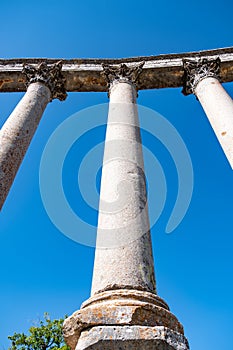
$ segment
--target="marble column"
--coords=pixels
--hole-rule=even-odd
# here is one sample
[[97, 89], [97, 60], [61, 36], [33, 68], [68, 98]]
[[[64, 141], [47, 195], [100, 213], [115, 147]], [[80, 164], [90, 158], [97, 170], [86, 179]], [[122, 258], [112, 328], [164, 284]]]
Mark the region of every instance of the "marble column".
[[18, 104], [1, 129], [0, 134], [0, 209], [1, 209], [9, 192], [18, 170], [36, 130], [47, 104], [55, 98], [62, 100], [66, 99], [66, 94], [64, 86], [64, 79], [61, 72], [62, 66], [61, 61], [51, 66], [49, 66], [44, 62], [37, 67], [28, 65], [23, 68], [23, 72], [26, 76], [27, 91], [24, 96]]
[[109, 94], [110, 100], [102, 174], [97, 237], [91, 297], [82, 304], [81, 308], [66, 320], [63, 327], [65, 340], [72, 350], [97, 349], [126, 349], [142, 350], [146, 349], [183, 350], [188, 349], [188, 344], [183, 334], [183, 328], [174, 315], [170, 313], [168, 305], [156, 295], [153, 259], [147, 205], [146, 187], [138, 114], [136, 102], [137, 94], [136, 85], [143, 67], [143, 62], [135, 66], [103, 66], [103, 70], [109, 85]]
[[201, 104], [212, 127], [230, 164], [230, 165], [233, 170], [233, 100], [227, 93], [220, 82], [220, 59], [208, 60], [204, 59], [199, 61], [184, 61], [185, 77], [185, 85], [183, 91], [185, 95], [192, 93], [195, 95]]

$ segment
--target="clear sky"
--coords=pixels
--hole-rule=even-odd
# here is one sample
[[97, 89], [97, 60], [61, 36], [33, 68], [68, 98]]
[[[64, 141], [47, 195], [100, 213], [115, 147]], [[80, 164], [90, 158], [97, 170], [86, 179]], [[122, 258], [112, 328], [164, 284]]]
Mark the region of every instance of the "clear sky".
[[[192, 159], [194, 175], [194, 189], [191, 204], [183, 221], [170, 235], [164, 232], [177, 194], [177, 177], [175, 169], [162, 145], [145, 132], [142, 133], [143, 144], [153, 152], [162, 165], [167, 181], [168, 192], [164, 211], [152, 229], [152, 235], [158, 293], [170, 306], [171, 310], [183, 324], [192, 349], [205, 350], [229, 349], [230, 338], [232, 334], [233, 294], [232, 267], [233, 227], [232, 223], [233, 173], [222, 151], [199, 103], [194, 96], [183, 97], [180, 88], [139, 92], [138, 103], [157, 111], [172, 123], [184, 141]], [[215, 1], [138, 1], [87, 0], [83, 1], [8, 1], [2, 0], [0, 4], [1, 37], [0, 58], [34, 57], [73, 58], [126, 57], [176, 53], [232, 46], [232, 15], [233, 5], [231, 0]], [[32, 323], [42, 317], [44, 312], [49, 312], [52, 317], [61, 317], [77, 310], [90, 293], [94, 253], [94, 249], [74, 242], [61, 233], [51, 222], [42, 203], [39, 187], [39, 169], [42, 152], [50, 136], [59, 124], [75, 113], [89, 107], [108, 102], [107, 93], [70, 93], [65, 103], [56, 100], [49, 104], [0, 215], [1, 266], [0, 289], [0, 349], [7, 349], [9, 343], [6, 337], [16, 332], [26, 331]], [[87, 220], [97, 223], [97, 212], [89, 209], [81, 200], [75, 179], [81, 159], [96, 143], [104, 141], [105, 128], [99, 128], [96, 133], [92, 132], [75, 144], [68, 156], [63, 179], [67, 197], [76, 212]], [[24, 94], [18, 93], [0, 95], [0, 127]], [[233, 83], [223, 85], [233, 97]], [[156, 194], [151, 196], [151, 203], [156, 200]]]

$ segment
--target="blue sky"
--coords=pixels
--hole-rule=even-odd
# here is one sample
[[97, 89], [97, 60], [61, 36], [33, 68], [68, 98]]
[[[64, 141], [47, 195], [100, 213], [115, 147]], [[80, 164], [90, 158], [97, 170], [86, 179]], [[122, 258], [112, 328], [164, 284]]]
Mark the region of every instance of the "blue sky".
[[[172, 234], [165, 234], [165, 228], [176, 197], [177, 185], [176, 171], [169, 164], [169, 159], [163, 147], [146, 133], [142, 133], [143, 142], [159, 159], [165, 172], [168, 185], [168, 194], [164, 211], [152, 231], [152, 235], [158, 293], [170, 306], [171, 310], [183, 324], [192, 349], [205, 350], [209, 348], [213, 350], [229, 348], [229, 336], [232, 332], [233, 292], [232, 269], [233, 265], [232, 246], [232, 221], [233, 173], [198, 102], [193, 96], [183, 97], [180, 88], [139, 92], [138, 103], [157, 111], [173, 124], [185, 142], [192, 160], [194, 172], [194, 191], [190, 207], [183, 221]], [[1, 31], [1, 58], [34, 57], [66, 58], [121, 57], [152, 55], [209, 49], [232, 46], [232, 2], [197, 1], [193, 3], [185, 1], [172, 2], [138, 1], [51, 1], [25, 2], [11, 1], [1, 1], [0, 8]], [[0, 349], [8, 349], [7, 336], [17, 332], [26, 331], [32, 323], [42, 317], [44, 312], [49, 312], [53, 318], [73, 313], [89, 295], [90, 291], [94, 254], [94, 249], [73, 242], [60, 232], [51, 222], [42, 204], [39, 187], [39, 168], [42, 152], [50, 136], [59, 124], [74, 113], [91, 106], [108, 102], [107, 93], [70, 93], [65, 102], [55, 101], [49, 104], [0, 215], [0, 235], [1, 245], [0, 264], [1, 268], [0, 289]], [[73, 175], [81, 156], [77, 145], [69, 155], [64, 181], [70, 202], [74, 207], [77, 189], [74, 181], [68, 181]], [[0, 94], [0, 127], [24, 94], [19, 93], [9, 94]], [[82, 150], [90, 150], [93, 145], [93, 133], [82, 140]], [[94, 139], [99, 142], [104, 140], [104, 128], [100, 128]], [[86, 206], [76, 208], [84, 217], [89, 215]], [[233, 83], [228, 83], [223, 86], [233, 97]], [[97, 221], [97, 213], [92, 214], [92, 219]]]

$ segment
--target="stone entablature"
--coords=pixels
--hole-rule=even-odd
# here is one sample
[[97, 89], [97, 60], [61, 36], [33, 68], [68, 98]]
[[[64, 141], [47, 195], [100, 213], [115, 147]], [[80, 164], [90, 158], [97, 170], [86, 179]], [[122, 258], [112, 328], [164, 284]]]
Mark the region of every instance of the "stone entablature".
[[[101, 92], [108, 91], [108, 82], [106, 78], [103, 74], [103, 65], [118, 65], [125, 64], [129, 67], [144, 61], [143, 68], [137, 83], [137, 90], [176, 87], [183, 87], [183, 81], [184, 71], [183, 60], [198, 60], [203, 59], [212, 60], [219, 57], [221, 62], [220, 73], [221, 82], [228, 82], [233, 81], [233, 47], [228, 48], [177, 54], [170, 54], [154, 56], [117, 59], [60, 59], [63, 65], [62, 70], [63, 75], [66, 80], [66, 92], [76, 91], [85, 92], [92, 91]], [[29, 58], [27, 59], [0, 59], [0, 92], [14, 92], [25, 91], [25, 77], [22, 71], [25, 64], [36, 66], [45, 60], [48, 65], [53, 65], [59, 59]]]

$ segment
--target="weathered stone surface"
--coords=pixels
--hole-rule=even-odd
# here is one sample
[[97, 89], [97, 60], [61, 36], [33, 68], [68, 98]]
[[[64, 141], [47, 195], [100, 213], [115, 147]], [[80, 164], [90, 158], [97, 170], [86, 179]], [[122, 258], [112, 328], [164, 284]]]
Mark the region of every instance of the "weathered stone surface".
[[221, 84], [216, 78], [206, 76], [206, 78], [201, 80], [197, 85], [195, 89], [195, 94], [201, 104], [212, 127], [225, 154], [229, 162], [232, 169], [233, 169], [233, 101]]
[[208, 60], [206, 59], [202, 59], [197, 61], [193, 60], [188, 60], [184, 61], [184, 68], [185, 72], [184, 77], [184, 87], [182, 91], [184, 95], [186, 95], [194, 93], [197, 85], [200, 81], [208, 77], [212, 77], [218, 79], [219, 79], [220, 71], [220, 66], [221, 62], [219, 58], [219, 57], [216, 59]]
[[142, 65], [130, 69], [125, 65], [121, 65], [119, 69], [105, 68], [105, 73], [109, 86], [110, 103], [106, 135], [101, 187], [97, 236], [91, 298], [83, 303], [81, 310], [75, 312], [72, 316], [65, 320], [63, 329], [65, 340], [72, 350], [97, 349], [131, 349], [184, 350], [188, 349], [183, 333], [183, 328], [176, 318], [170, 311], [166, 303], [156, 295], [155, 280], [148, 213], [146, 188], [140, 131], [136, 102], [137, 93], [135, 84], [139, 79]]
[[45, 62], [40, 63], [37, 67], [30, 65], [24, 65], [22, 73], [26, 75], [26, 84], [27, 88], [31, 83], [40, 82], [46, 85], [49, 89], [51, 93], [51, 100], [56, 98], [62, 101], [66, 99], [67, 95], [65, 88], [65, 79], [61, 71], [62, 69], [62, 62], [60, 61], [50, 66]]
[[103, 69], [103, 74], [106, 78], [107, 79], [109, 88], [115, 83], [122, 82], [127, 82], [131, 81], [135, 86], [142, 71], [142, 68], [145, 62], [144, 61], [137, 64], [133, 65], [135, 66], [130, 66], [123, 63], [117, 66], [110, 65], [104, 64], [102, 65]]
[[[169, 54], [154, 56], [126, 58], [120, 59], [69, 59], [71, 60], [62, 59], [63, 65], [63, 73], [66, 80], [66, 91], [108, 91], [108, 81], [102, 74], [103, 71], [102, 64], [113, 65], [127, 64], [134, 65], [140, 62], [145, 61], [138, 83], [138, 89], [154, 89], [172, 87], [182, 87], [184, 71], [183, 64], [183, 59], [198, 59], [203, 58], [210, 59], [219, 57], [221, 61], [220, 73], [221, 81], [226, 82], [233, 81], [233, 47], [220, 49], [174, 54]], [[45, 60], [50, 65], [56, 63], [58, 59], [30, 58], [27, 59], [4, 59], [0, 60], [0, 91], [4, 92], [21, 91], [25, 91], [25, 77], [22, 73], [23, 64], [30, 64], [37, 65]]]
[[64, 327], [63, 326], [64, 337], [68, 345], [73, 349], [74, 349], [83, 331], [87, 328], [106, 325], [113, 326], [129, 325], [156, 326], [163, 326], [181, 334], [183, 334], [183, 328], [177, 319], [169, 310], [164, 301], [154, 294], [146, 292], [131, 290], [119, 290], [117, 291], [111, 291], [98, 294], [88, 300], [83, 304], [81, 309], [65, 320]]
[[57, 62], [49, 67], [44, 61], [38, 66], [36, 67], [28, 65], [24, 67], [22, 72], [26, 77], [25, 85], [27, 86], [27, 90], [24, 96], [6, 121], [1, 130], [0, 135], [0, 209], [1, 209], [13, 182], [19, 167], [23, 159], [39, 123], [45, 109], [47, 105], [52, 99], [57, 98], [61, 100], [65, 99], [67, 95], [64, 87], [65, 79], [62, 74], [62, 62]]
[[164, 327], [129, 326], [116, 326], [118, 327], [110, 326], [94, 327], [83, 332], [76, 348], [76, 350], [188, 350], [189, 348], [188, 342], [184, 336], [178, 333]]
[[26, 93], [7, 120], [3, 126], [0, 133], [0, 209], [1, 209], [7, 196], [15, 177], [19, 167], [24, 157], [44, 111], [51, 97], [51, 93], [48, 87], [41, 83], [37, 82], [30, 85]]
[[[128, 75], [121, 80], [115, 80], [111, 81], [109, 108], [102, 173], [99, 210], [95, 258], [92, 285], [91, 296], [105, 290], [124, 289], [135, 289], [155, 292], [154, 268], [153, 261], [147, 203], [146, 186], [141, 141], [136, 100], [137, 92]], [[109, 69], [111, 75], [113, 70]]]
[[144, 291], [140, 290], [136, 290], [132, 289], [117, 289], [100, 292], [94, 295], [84, 302], [81, 307], [83, 308], [94, 304], [101, 303], [106, 303], [113, 302], [119, 305], [140, 305], [143, 303], [149, 303], [165, 309], [169, 311], [169, 306], [164, 300], [154, 293]]
[[189, 60], [184, 62], [185, 75], [184, 76], [184, 86], [183, 93], [186, 95], [191, 93], [195, 94], [201, 104], [214, 131], [233, 170], [233, 101], [220, 83], [220, 72], [221, 62], [219, 58], [209, 60], [205, 59], [201, 59], [197, 61]]

